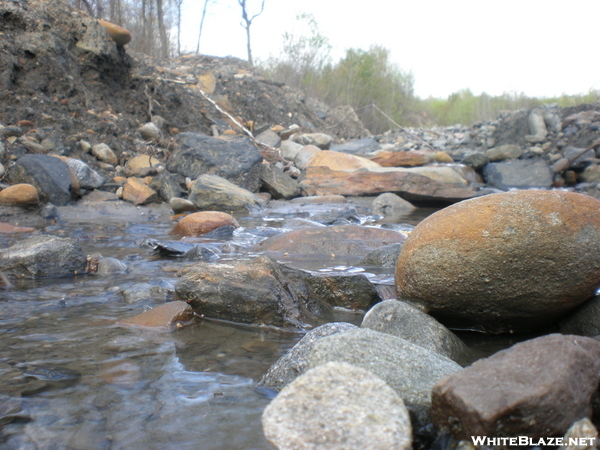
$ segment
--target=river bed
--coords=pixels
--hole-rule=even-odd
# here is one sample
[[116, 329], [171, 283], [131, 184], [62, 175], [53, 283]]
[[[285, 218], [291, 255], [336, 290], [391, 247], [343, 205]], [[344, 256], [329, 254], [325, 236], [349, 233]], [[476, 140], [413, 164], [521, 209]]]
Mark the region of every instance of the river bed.
[[[203, 319], [192, 325], [170, 333], [127, 328], [117, 324], [118, 320], [138, 314], [167, 300], [177, 279], [176, 271], [190, 262], [158, 256], [142, 244], [145, 239], [175, 240], [169, 233], [174, 223], [167, 208], [136, 208], [125, 206], [123, 212], [109, 212], [112, 205], [103, 203], [93, 206], [60, 208], [60, 221], [45, 227], [41, 232], [77, 239], [87, 254], [99, 253], [120, 259], [128, 265], [128, 273], [105, 275], [80, 275], [70, 278], [16, 282], [14, 289], [0, 292], [0, 393], [0, 418], [1, 434], [0, 449], [111, 449], [115, 450], [180, 449], [232, 450], [272, 449], [263, 436], [260, 421], [261, 413], [275, 393], [257, 389], [255, 383], [273, 363], [302, 337], [300, 332]], [[219, 260], [253, 257], [250, 246], [277, 232], [295, 215], [310, 218], [312, 213], [299, 213], [298, 206], [287, 210], [285, 205], [254, 214], [235, 216], [241, 226], [232, 236], [221, 238], [193, 238], [187, 242], [202, 244], [219, 252]], [[307, 270], [364, 273], [384, 283], [393, 283], [393, 269], [373, 270], [356, 266], [351, 259], [330, 261], [307, 258], [283, 262]], [[433, 212], [435, 208], [421, 208], [390, 221], [369, 215], [369, 210], [357, 206], [359, 222], [371, 225], [410, 228]], [[153, 296], [129, 304], [122, 293], [144, 283], [154, 286]], [[363, 315], [352, 311], [337, 310], [329, 320], [360, 324]], [[10, 245], [25, 236], [4, 235], [2, 247]], [[507, 345], [504, 338], [497, 346]], [[225, 243], [228, 252], [220, 252]]]

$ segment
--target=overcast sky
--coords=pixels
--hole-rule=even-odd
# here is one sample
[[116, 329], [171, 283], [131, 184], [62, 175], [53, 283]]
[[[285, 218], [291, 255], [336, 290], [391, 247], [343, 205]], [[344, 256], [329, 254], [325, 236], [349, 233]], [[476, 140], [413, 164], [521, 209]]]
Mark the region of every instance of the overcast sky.
[[[413, 73], [416, 92], [419, 97], [445, 97], [457, 91], [468, 88], [475, 94], [524, 93], [529, 96], [551, 97], [563, 94], [577, 94], [600, 88], [600, 0], [494, 0], [371, 0], [359, 2], [324, 0], [266, 0], [264, 13], [255, 19], [251, 28], [254, 59], [265, 59], [280, 52], [283, 32], [293, 29], [298, 13], [311, 13], [317, 21], [322, 32], [331, 42], [333, 56], [339, 58], [349, 47], [366, 49], [375, 44], [389, 48], [392, 60], [402, 69]], [[201, 43], [201, 53], [219, 56], [231, 55], [246, 59], [245, 31], [240, 25], [241, 12], [236, 0], [216, 0], [220, 3], [209, 6]], [[195, 50], [202, 0], [185, 0], [182, 44], [186, 50]], [[247, 0], [252, 13], [261, 0]]]

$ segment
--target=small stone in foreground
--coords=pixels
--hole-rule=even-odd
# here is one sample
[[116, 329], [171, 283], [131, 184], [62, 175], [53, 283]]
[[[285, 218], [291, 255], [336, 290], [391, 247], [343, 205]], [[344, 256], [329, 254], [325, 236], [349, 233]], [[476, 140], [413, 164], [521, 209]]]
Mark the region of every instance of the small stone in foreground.
[[339, 450], [344, 449], [374, 449], [399, 450], [411, 448], [411, 425], [409, 415], [400, 397], [382, 380], [369, 371], [346, 363], [329, 362], [307, 372], [285, 387], [281, 392], [266, 408], [262, 417], [263, 429], [266, 437], [278, 450], [299, 449]]

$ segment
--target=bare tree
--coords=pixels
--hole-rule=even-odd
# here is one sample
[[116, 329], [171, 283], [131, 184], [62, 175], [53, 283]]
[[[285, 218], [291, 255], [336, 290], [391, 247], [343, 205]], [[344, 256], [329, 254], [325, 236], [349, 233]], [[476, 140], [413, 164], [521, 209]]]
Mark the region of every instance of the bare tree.
[[212, 3], [216, 3], [216, 1], [214, 0], [204, 0], [204, 3], [200, 22], [199, 29], [197, 44], [196, 50], [196, 54], [200, 54], [200, 41], [202, 33], [203, 28], [203, 24], [205, 19], [208, 5]]
[[246, 6], [247, 0], [237, 0], [242, 9], [242, 20], [241, 25], [246, 31], [247, 42], [247, 46], [248, 62], [253, 66], [253, 62], [251, 49], [250, 28], [254, 19], [260, 15], [264, 10], [265, 0], [261, 0], [261, 7], [259, 12], [251, 16], [248, 14], [247, 5]]

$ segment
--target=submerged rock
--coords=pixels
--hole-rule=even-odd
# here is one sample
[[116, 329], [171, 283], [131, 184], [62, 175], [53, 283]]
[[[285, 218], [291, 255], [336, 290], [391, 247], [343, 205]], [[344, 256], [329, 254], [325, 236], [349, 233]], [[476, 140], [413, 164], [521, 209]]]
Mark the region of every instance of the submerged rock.
[[397, 294], [399, 298], [421, 305], [444, 324], [461, 328], [472, 327], [493, 332], [514, 331], [530, 331], [549, 324], [593, 296], [600, 283], [600, 202], [586, 195], [556, 191], [515, 191], [507, 193], [494, 194], [459, 203], [431, 215], [416, 227], [404, 243], [395, 272]]
[[323, 449], [327, 450], [348, 449], [370, 449], [403, 450], [410, 449], [412, 442], [412, 430], [409, 416], [402, 400], [386, 383], [368, 370], [342, 362], [329, 362], [306, 372], [283, 389], [264, 411], [262, 418], [263, 429], [266, 437], [278, 450], [291, 449]]
[[389, 244], [402, 242], [406, 239], [404, 234], [391, 230], [353, 225], [338, 225], [327, 227], [305, 227], [273, 236], [261, 242], [254, 247], [254, 251], [277, 252], [285, 252], [297, 254], [349, 255], [360, 256], [366, 254], [371, 250]]
[[439, 381], [433, 388], [431, 414], [434, 425], [451, 432], [457, 438], [468, 439], [472, 436], [519, 436], [524, 435], [536, 438], [563, 435], [575, 421], [590, 416], [592, 411], [592, 397], [596, 391], [600, 375], [600, 342], [593, 339], [577, 336], [552, 334], [520, 343], [474, 363], [470, 366]]
[[84, 273], [86, 269], [86, 256], [77, 242], [71, 239], [45, 235], [30, 237], [17, 243], [10, 247], [0, 250], [0, 270], [11, 277], [20, 278], [59, 277], [70, 276]]
[[170, 331], [174, 329], [182, 327], [193, 322], [194, 318], [194, 314], [191, 306], [184, 302], [180, 301], [173, 301], [155, 307], [136, 316], [122, 320], [118, 323], [125, 325], [146, 328], [151, 328], [166, 331]]

